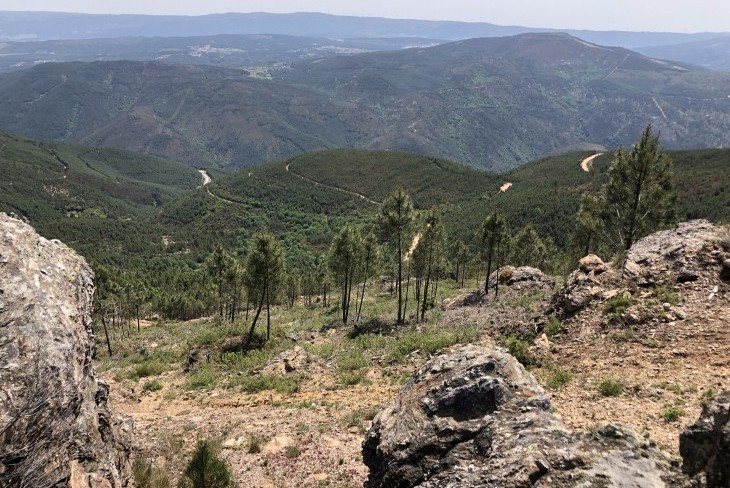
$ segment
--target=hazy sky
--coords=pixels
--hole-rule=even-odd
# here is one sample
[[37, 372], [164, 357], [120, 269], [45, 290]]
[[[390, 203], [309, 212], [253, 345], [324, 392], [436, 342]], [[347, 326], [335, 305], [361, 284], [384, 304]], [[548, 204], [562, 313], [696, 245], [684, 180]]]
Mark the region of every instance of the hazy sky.
[[678, 32], [730, 31], [730, 0], [422, 0], [246, 0], [242, 1], [224, 0], [0, 0], [0, 10], [36, 10], [95, 13], [129, 13], [194, 15], [225, 12], [300, 12], [305, 11], [347, 15], [487, 22], [503, 25], [521, 25], [534, 27], [577, 28], [608, 30], [670, 31]]

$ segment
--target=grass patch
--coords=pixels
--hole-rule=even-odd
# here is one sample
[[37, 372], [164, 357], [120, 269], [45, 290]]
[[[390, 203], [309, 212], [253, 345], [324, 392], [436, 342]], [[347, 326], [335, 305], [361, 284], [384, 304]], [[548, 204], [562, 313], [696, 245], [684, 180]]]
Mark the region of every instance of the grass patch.
[[677, 305], [679, 302], [678, 294], [671, 289], [667, 287], [658, 287], [653, 290], [653, 292], [656, 298], [662, 303], [668, 303], [671, 305]]
[[620, 381], [613, 379], [608, 378], [598, 383], [597, 388], [600, 394], [605, 397], [615, 397], [620, 396], [623, 392], [623, 385]]
[[286, 446], [284, 450], [284, 456], [288, 458], [296, 458], [300, 456], [301, 454], [301, 450], [299, 446], [295, 445], [289, 445], [291, 446]]
[[606, 303], [605, 308], [605, 312], [609, 315], [613, 317], [617, 317], [624, 313], [629, 308], [636, 303], [634, 299], [630, 295], [626, 294], [621, 294], [613, 297], [609, 299]]
[[528, 342], [514, 336], [510, 336], [503, 339], [502, 344], [507, 348], [509, 353], [517, 359], [520, 363], [526, 367], [530, 366], [534, 364], [534, 360], [529, 352], [529, 346]]
[[272, 390], [284, 394], [292, 394], [298, 392], [302, 381], [302, 377], [298, 375], [291, 375], [287, 376], [277, 375], [257, 375], [255, 376], [241, 376], [233, 378], [227, 384], [228, 388], [238, 387], [242, 391], [248, 393], [255, 393]]
[[342, 416], [339, 421], [340, 425], [347, 427], [361, 427], [364, 421], [373, 420], [376, 415], [380, 411], [381, 407], [377, 406], [366, 407], [358, 408]]
[[163, 386], [160, 382], [156, 380], [151, 380], [153, 381], [145, 382], [142, 388], [143, 393], [144, 392], [153, 392], [161, 390]]
[[217, 375], [211, 368], [203, 368], [193, 374], [187, 379], [186, 388], [190, 390], [211, 390], [217, 385]]
[[371, 381], [366, 378], [362, 372], [355, 372], [353, 373], [344, 373], [338, 374], [336, 378], [336, 382], [341, 385], [346, 387], [349, 386], [353, 386], [361, 383], [366, 384], [371, 384]]
[[167, 370], [167, 366], [161, 362], [156, 360], [150, 360], [137, 365], [127, 374], [127, 378], [136, 381], [142, 378], [159, 375]]
[[666, 423], [670, 423], [675, 422], [685, 415], [685, 411], [681, 408], [677, 406], [672, 405], [668, 405], [663, 408], [661, 415]]
[[702, 395], [700, 400], [700, 404], [703, 408], [715, 397], [716, 393], [713, 388], [708, 388]]
[[266, 439], [262, 437], [258, 436], [252, 436], [248, 438], [246, 449], [249, 454], [256, 454], [261, 452]]
[[164, 470], [156, 466], [151, 461], [144, 459], [138, 458], [134, 460], [133, 469], [133, 473], [135, 484], [138, 488], [172, 488], [173, 485], [168, 473]]

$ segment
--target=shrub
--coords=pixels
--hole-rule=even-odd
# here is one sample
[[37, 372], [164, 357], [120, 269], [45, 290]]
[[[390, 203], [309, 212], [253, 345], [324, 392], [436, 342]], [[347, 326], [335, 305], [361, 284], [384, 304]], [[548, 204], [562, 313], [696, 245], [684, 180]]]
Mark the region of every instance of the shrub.
[[517, 359], [522, 364], [527, 367], [533, 364], [533, 360], [529, 352], [529, 346], [527, 342], [518, 338], [513, 336], [508, 336], [503, 342], [504, 346], [508, 349], [509, 353]]
[[284, 450], [284, 455], [288, 458], [294, 458], [298, 457], [301, 453], [301, 449], [298, 446], [294, 445], [288, 445]]
[[235, 484], [232, 478], [231, 471], [226, 461], [219, 457], [219, 452], [209, 441], [198, 441], [195, 452], [184, 470], [183, 475], [180, 481], [180, 486], [186, 488], [233, 488]]
[[265, 439], [261, 437], [257, 436], [251, 436], [248, 441], [247, 446], [247, 452], [251, 454], [256, 454], [261, 452]]
[[186, 387], [192, 390], [198, 389], [201, 390], [210, 390], [214, 388], [216, 383], [216, 374], [210, 369], [204, 368], [191, 375], [188, 379]]
[[559, 389], [572, 380], [573, 376], [569, 371], [556, 367], [552, 367], [554, 368], [550, 368], [549, 373], [547, 380], [547, 384], [549, 388], [555, 389]]
[[151, 462], [148, 460], [138, 458], [134, 460], [133, 469], [133, 473], [135, 484], [138, 488], [171, 488], [172, 484], [167, 472], [157, 467]]
[[545, 327], [544, 331], [546, 335], [549, 339], [552, 339], [560, 333], [561, 329], [561, 324], [559, 320], [555, 317], [551, 316], [546, 326]]
[[655, 296], [660, 302], [664, 303], [668, 303], [672, 305], [676, 305], [679, 303], [679, 299], [677, 293], [667, 287], [656, 287], [653, 292]]
[[337, 383], [343, 386], [353, 386], [358, 384], [367, 382], [367, 381], [363, 373], [359, 372], [352, 373], [344, 373], [338, 374], [336, 379]]
[[367, 420], [372, 420], [379, 411], [381, 407], [375, 406], [358, 408], [340, 418], [340, 424], [346, 427], [361, 427], [363, 422]]
[[674, 422], [678, 420], [685, 415], [684, 410], [676, 406], [668, 405], [664, 407], [661, 415], [665, 422], [669, 423]]
[[613, 379], [606, 379], [599, 383], [597, 387], [601, 395], [605, 397], [613, 397], [620, 396], [623, 391], [623, 386], [621, 382], [617, 380]]

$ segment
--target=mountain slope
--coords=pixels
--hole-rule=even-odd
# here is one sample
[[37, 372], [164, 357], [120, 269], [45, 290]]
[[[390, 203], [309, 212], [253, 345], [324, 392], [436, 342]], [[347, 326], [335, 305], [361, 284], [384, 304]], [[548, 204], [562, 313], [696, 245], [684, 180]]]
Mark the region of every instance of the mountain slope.
[[156, 63], [114, 62], [48, 64], [0, 76], [0, 129], [42, 139], [77, 141], [87, 144], [125, 148], [200, 165], [234, 169], [313, 150], [340, 147], [400, 150], [455, 160], [475, 167], [502, 170], [569, 148], [588, 144], [613, 147], [632, 143], [646, 123], [653, 122], [667, 148], [723, 147], [730, 144], [730, 75], [688, 69], [618, 48], [597, 46], [563, 34], [528, 34], [514, 37], [463, 41], [434, 47], [313, 60], [271, 73], [271, 80], [259, 79], [247, 72], [202, 66], [181, 66]]
[[151, 248], [163, 246], [160, 240], [164, 232], [154, 221], [160, 207], [199, 185], [201, 180], [200, 175], [193, 168], [173, 162], [120, 150], [91, 148], [78, 145], [42, 143], [0, 134], [0, 167], [3, 171], [0, 186], [0, 212], [13, 212], [28, 220], [48, 238], [62, 238], [89, 257], [105, 255], [118, 257], [128, 252], [143, 255]]
[[730, 71], [730, 35], [724, 35], [724, 36], [672, 45], [649, 46], [636, 49], [643, 54], [657, 58], [664, 59], [669, 59], [693, 64], [707, 68], [720, 71]]

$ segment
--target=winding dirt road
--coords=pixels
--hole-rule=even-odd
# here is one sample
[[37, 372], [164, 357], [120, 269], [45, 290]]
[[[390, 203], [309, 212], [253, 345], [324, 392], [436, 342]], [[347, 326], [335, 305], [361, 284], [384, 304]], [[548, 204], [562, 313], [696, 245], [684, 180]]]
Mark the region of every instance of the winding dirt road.
[[313, 184], [321, 186], [335, 190], [344, 193], [361, 198], [372, 204], [380, 206], [382, 203], [371, 199], [365, 195], [342, 188], [327, 184], [319, 182], [310, 178], [297, 173], [290, 169], [290, 163], [285, 166], [286, 171], [297, 177]]
[[592, 167], [592, 161], [596, 158], [603, 155], [605, 153], [598, 153], [593, 155], [592, 155], [582, 160], [583, 161], [580, 163], [582, 170], [589, 173]]
[[199, 169], [198, 171], [200, 174], [202, 178], [202, 186], [205, 186], [209, 184], [212, 180], [206, 169]]

